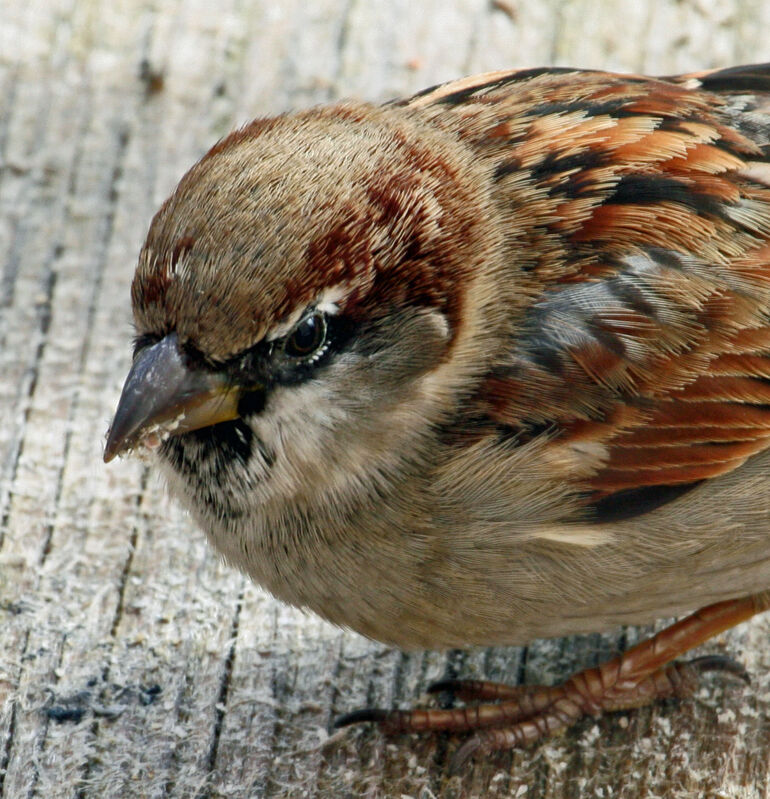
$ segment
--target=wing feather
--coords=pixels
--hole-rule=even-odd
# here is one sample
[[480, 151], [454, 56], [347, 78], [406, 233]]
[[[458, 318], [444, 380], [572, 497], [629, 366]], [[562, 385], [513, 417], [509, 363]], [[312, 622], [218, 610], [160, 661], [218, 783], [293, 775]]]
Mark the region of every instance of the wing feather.
[[511, 281], [528, 279], [537, 292], [518, 321], [511, 345], [485, 379], [472, 405], [474, 418], [482, 417], [522, 443], [546, 431], [554, 447], [569, 442], [595, 442], [606, 455], [590, 477], [576, 469], [575, 485], [596, 500], [643, 487], [685, 485], [731, 471], [770, 443], [770, 64], [745, 67], [657, 80], [592, 72], [537, 70], [490, 74], [432, 89], [406, 103], [445, 120], [448, 108], [455, 107], [457, 130], [491, 164], [498, 206], [512, 209]]

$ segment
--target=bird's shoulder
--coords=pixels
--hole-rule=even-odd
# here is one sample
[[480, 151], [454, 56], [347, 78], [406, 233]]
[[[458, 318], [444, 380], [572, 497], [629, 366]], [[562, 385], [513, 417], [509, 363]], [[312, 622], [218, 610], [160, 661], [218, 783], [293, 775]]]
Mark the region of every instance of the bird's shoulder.
[[762, 65], [660, 79], [571, 70], [535, 70], [489, 74], [437, 87], [410, 99], [410, 105], [455, 128], [490, 164], [491, 190], [510, 233], [510, 280], [522, 280], [532, 296], [503, 354], [490, 368], [464, 413], [510, 448], [546, 435], [553, 453], [571, 452], [560, 478], [570, 480], [598, 506], [609, 508], [614, 498], [653, 493], [659, 498], [733, 469], [770, 444], [770, 66]]

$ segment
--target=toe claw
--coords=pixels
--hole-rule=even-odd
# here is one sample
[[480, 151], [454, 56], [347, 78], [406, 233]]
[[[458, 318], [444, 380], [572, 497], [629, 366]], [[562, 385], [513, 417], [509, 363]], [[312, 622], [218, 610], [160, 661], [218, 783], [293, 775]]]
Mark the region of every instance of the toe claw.
[[371, 722], [381, 724], [387, 720], [389, 712], [385, 710], [377, 708], [365, 708], [350, 712], [339, 717], [332, 723], [335, 728], [340, 728], [358, 723]]
[[736, 660], [724, 655], [713, 654], [698, 657], [687, 661], [687, 665], [695, 670], [699, 674], [711, 671], [716, 671], [729, 674], [739, 679], [748, 685], [751, 681], [750, 675], [744, 666]]
[[445, 679], [433, 682], [426, 688], [426, 693], [433, 694], [444, 692], [454, 693], [462, 689], [464, 681], [453, 679]]
[[463, 772], [470, 760], [472, 760], [483, 746], [483, 742], [480, 736], [474, 734], [464, 742], [452, 756], [449, 767], [449, 772], [450, 776], [455, 776]]
[[709, 655], [685, 661], [675, 659], [720, 632], [750, 617], [758, 611], [756, 596], [719, 603], [702, 609], [600, 666], [586, 669], [557, 686], [508, 686], [488, 681], [445, 679], [433, 683], [427, 691], [433, 694], [448, 690], [467, 702], [462, 707], [433, 709], [397, 710], [365, 708], [340, 716], [333, 724], [337, 728], [359, 723], [375, 723], [385, 734], [429, 732], [475, 732], [457, 750], [450, 763], [450, 774], [458, 774], [474, 757], [503, 749], [526, 746], [565, 729], [584, 715], [642, 707], [661, 699], [691, 697], [697, 688], [701, 674], [712, 671], [724, 673], [748, 683], [749, 675], [741, 664], [724, 655]]

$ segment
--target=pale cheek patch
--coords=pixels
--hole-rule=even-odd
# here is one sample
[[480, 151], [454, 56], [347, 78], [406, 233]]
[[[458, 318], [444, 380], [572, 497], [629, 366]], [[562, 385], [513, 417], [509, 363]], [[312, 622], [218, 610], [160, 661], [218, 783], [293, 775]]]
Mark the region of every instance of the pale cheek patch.
[[303, 480], [302, 475], [307, 467], [321, 467], [327, 460], [325, 449], [329, 444], [324, 442], [324, 433], [338, 424], [338, 420], [331, 418], [329, 411], [335, 408], [334, 401], [323, 388], [322, 384], [316, 383], [280, 389], [275, 392], [265, 410], [251, 422], [258, 437], [274, 450], [281, 454], [271, 472], [271, 479], [274, 489], [281, 483], [289, 494], [296, 491], [296, 483]]

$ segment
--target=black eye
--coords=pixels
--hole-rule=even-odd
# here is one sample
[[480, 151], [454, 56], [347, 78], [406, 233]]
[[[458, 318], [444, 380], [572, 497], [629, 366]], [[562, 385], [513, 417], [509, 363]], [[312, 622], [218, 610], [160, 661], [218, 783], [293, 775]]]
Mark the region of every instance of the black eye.
[[315, 312], [302, 320], [287, 338], [283, 347], [284, 352], [289, 356], [295, 358], [306, 358], [312, 355], [322, 348], [326, 342], [327, 325], [325, 317], [322, 313]]

